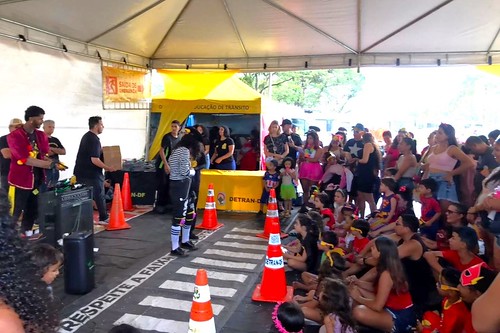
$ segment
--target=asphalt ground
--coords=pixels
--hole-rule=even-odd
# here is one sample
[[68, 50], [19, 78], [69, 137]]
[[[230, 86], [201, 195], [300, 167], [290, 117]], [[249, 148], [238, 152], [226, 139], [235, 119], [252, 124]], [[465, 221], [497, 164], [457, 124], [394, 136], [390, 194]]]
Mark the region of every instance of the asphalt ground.
[[[248, 332], [274, 332], [271, 316], [274, 303], [252, 302], [251, 296], [256, 286], [261, 280], [267, 246], [267, 241], [254, 236], [263, 230], [264, 220], [256, 218], [255, 214], [218, 212], [218, 220], [225, 226], [215, 231], [195, 231], [201, 237], [197, 244], [199, 249], [190, 253], [187, 257], [170, 257], [170, 215], [145, 214], [130, 221], [131, 229], [118, 231], [106, 231], [94, 235], [95, 246], [100, 250], [95, 253], [95, 274], [96, 288], [84, 295], [70, 295], [64, 292], [64, 276], [60, 276], [53, 284], [54, 296], [60, 305], [62, 322], [60, 332], [94, 332], [101, 333], [108, 332], [115, 324], [128, 323], [139, 328], [144, 332], [187, 332], [196, 271], [200, 268], [207, 269], [217, 332], [231, 333]], [[294, 217], [282, 221], [282, 230], [289, 230]], [[287, 285], [298, 278], [298, 273], [287, 272]], [[317, 332], [318, 326], [307, 327], [304, 333]]]

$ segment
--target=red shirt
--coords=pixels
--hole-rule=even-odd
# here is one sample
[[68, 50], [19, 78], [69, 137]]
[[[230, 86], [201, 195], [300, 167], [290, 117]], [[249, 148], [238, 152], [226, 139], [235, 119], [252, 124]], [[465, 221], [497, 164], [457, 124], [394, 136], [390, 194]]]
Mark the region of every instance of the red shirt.
[[[9, 134], [7, 138], [9, 147], [12, 155], [8, 180], [9, 184], [22, 189], [33, 189], [35, 185], [34, 182], [34, 167], [25, 164], [26, 159], [30, 156], [30, 152], [36, 153], [36, 159], [43, 159], [49, 152], [49, 147], [47, 135], [42, 131], [35, 129], [34, 132], [36, 145], [34, 147], [30, 142], [29, 136], [22, 126]], [[43, 182], [44, 172], [41, 172], [41, 182]]]
[[473, 328], [471, 318], [471, 314], [469, 310], [466, 306], [461, 300], [446, 307], [447, 303], [447, 298], [444, 298], [442, 305], [442, 315], [441, 324], [439, 330], [440, 333], [460, 333], [464, 332], [468, 333], [472, 333], [476, 332]]
[[366, 237], [362, 238], [355, 238], [353, 241], [353, 252], [357, 254], [359, 254], [365, 247], [369, 242], [370, 240]]
[[335, 223], [335, 219], [332, 211], [328, 208], [325, 208], [319, 211], [322, 216], [323, 217], [328, 219], [328, 221], [326, 221], [326, 226], [327, 226], [331, 229], [329, 230], [333, 230]]
[[432, 197], [428, 198], [422, 195], [420, 196], [421, 208], [421, 219], [426, 222], [430, 220], [436, 213], [441, 213], [441, 208], [439, 203], [436, 199]]
[[461, 263], [460, 258], [457, 251], [453, 250], [444, 250], [446, 251], [442, 251], [443, 258], [450, 262], [454, 267], [455, 268], [461, 272], [470, 267], [474, 265], [479, 264], [484, 262], [482, 259], [477, 256], [473, 255], [475, 256], [469, 262], [465, 264]]

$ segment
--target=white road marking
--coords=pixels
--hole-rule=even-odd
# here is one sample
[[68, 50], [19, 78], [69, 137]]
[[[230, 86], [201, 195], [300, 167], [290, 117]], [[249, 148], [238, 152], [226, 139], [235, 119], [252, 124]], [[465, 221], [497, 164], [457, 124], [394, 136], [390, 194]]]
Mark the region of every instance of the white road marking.
[[227, 234], [222, 238], [229, 239], [235, 239], [239, 240], [254, 241], [267, 242], [267, 240], [253, 236], [247, 236], [235, 234]]
[[[245, 282], [248, 276], [249, 275], [243, 274], [238, 274], [218, 272], [207, 270], [207, 275], [209, 279], [209, 281], [212, 279], [226, 281]], [[183, 267], [176, 271], [177, 274], [189, 275], [192, 276], [196, 276], [197, 272], [197, 269], [190, 268], [186, 267]]]
[[257, 260], [261, 260], [264, 258], [265, 254], [257, 254], [242, 252], [235, 252], [222, 250], [212, 249], [207, 249], [203, 254], [217, 255], [220, 256], [235, 258], [252, 259]]
[[[195, 284], [181, 281], [167, 280], [159, 286], [159, 288], [179, 291], [188, 292], [192, 294], [194, 292]], [[211, 296], [230, 297], [234, 296], [237, 290], [232, 288], [225, 288], [209, 286]], [[210, 285], [210, 280], [209, 283]]]
[[239, 228], [237, 227], [232, 229], [232, 232], [236, 232], [247, 233], [254, 234], [254, 235], [258, 233], [262, 232], [262, 230], [253, 229]]
[[261, 250], [263, 251], [267, 250], [267, 246], [263, 245], [247, 244], [236, 242], [228, 242], [218, 241], [214, 243], [215, 246], [232, 247], [232, 248], [245, 249]]
[[142, 330], [153, 330], [158, 332], [171, 333], [184, 333], [188, 331], [188, 322], [183, 322], [171, 320], [157, 318], [149, 316], [128, 314], [124, 314], [123, 316], [114, 323], [114, 325], [127, 324]]
[[200, 267], [210, 266], [223, 267], [227, 268], [244, 269], [251, 270], [255, 269], [256, 265], [257, 264], [243, 263], [234, 262], [223, 260], [217, 260], [201, 258], [197, 257], [190, 261], [193, 263], [199, 264], [202, 266]]
[[[191, 312], [192, 301], [186, 301], [177, 299], [161, 297], [151, 296], [147, 296], [144, 300], [139, 303], [139, 305], [148, 306], [167, 309], [176, 310], [187, 312]], [[224, 309], [224, 306], [215, 304], [212, 303], [212, 309], [214, 314], [217, 315]]]

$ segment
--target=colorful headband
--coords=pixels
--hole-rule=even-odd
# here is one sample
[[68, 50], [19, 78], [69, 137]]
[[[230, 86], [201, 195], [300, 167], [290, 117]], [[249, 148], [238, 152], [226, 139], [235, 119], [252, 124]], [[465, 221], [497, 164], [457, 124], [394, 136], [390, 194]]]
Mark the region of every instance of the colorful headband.
[[[272, 315], [272, 319], [275, 327], [278, 331], [280, 333], [294, 333], [292, 332], [288, 332], [283, 326], [281, 322], [278, 317], [278, 313], [279, 307], [284, 303], [282, 302], [278, 302], [274, 308]], [[300, 331], [296, 333], [302, 333], [302, 330], [300, 330]]]
[[357, 231], [361, 233], [362, 235], [363, 231], [361, 229], [353, 227], [350, 227], [350, 230], [353, 231]]
[[340, 248], [335, 248], [331, 250], [330, 250], [325, 253], [326, 257], [329, 259], [330, 263], [330, 267], [333, 267], [334, 265], [334, 260], [332, 256], [332, 253], [336, 253], [343, 257], [344, 255], [345, 257], [345, 252]]

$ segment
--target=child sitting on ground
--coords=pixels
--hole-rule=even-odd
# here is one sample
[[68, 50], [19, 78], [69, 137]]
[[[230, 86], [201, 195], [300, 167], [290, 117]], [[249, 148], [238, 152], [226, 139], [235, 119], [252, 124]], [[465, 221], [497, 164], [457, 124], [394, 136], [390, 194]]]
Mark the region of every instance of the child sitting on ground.
[[344, 228], [341, 226], [345, 223], [344, 218], [341, 211], [347, 201], [347, 193], [346, 191], [341, 189], [337, 189], [335, 192], [333, 202], [333, 210], [335, 221], [335, 228]]
[[300, 307], [296, 304], [292, 302], [280, 302], [275, 305], [272, 315], [272, 319], [274, 324], [275, 329], [280, 333], [296, 333], [301, 332], [305, 325], [304, 315]]
[[278, 161], [274, 159], [269, 159], [271, 160], [266, 161], [266, 171], [263, 178], [263, 189], [260, 201], [260, 209], [257, 215], [259, 216], [264, 215], [263, 210], [265, 204], [266, 206], [269, 200], [270, 190], [275, 189], [279, 186], [280, 180], [280, 175], [277, 171]]
[[330, 199], [329, 197], [326, 193], [322, 192], [315, 197], [314, 202], [315, 207], [323, 217], [325, 230], [333, 230], [333, 229], [335, 225], [335, 219], [332, 210], [329, 208], [330, 204]]
[[280, 196], [284, 203], [284, 217], [290, 217], [291, 213], [292, 205], [292, 200], [296, 199], [296, 190], [295, 185], [297, 182], [297, 174], [295, 168], [295, 162], [292, 158], [288, 157], [284, 159], [283, 164], [284, 168], [281, 169], [281, 177]]
[[339, 236], [339, 246], [345, 250], [348, 248], [350, 243], [354, 240], [354, 236], [350, 233], [350, 229], [354, 222], [357, 218], [356, 211], [356, 207], [350, 203], [346, 203], [341, 210], [342, 216], [343, 214], [344, 223], [342, 224], [342, 228], [337, 228], [333, 231]]
[[460, 276], [460, 272], [458, 270], [451, 268], [444, 268], [441, 273], [437, 284], [438, 292], [443, 298], [440, 318], [435, 316], [440, 316], [435, 312], [427, 312], [423, 314], [422, 327], [425, 332], [432, 332], [436, 331], [443, 333], [463, 332], [470, 333], [474, 332], [472, 325], [470, 312], [466, 305], [462, 302], [458, 288]]
[[[398, 198], [395, 193], [397, 189], [397, 184], [395, 180], [391, 178], [383, 178], [381, 181], [380, 192], [383, 193], [382, 198], [382, 203], [380, 207], [379, 211], [372, 213], [369, 221], [371, 230], [375, 231], [391, 223], [395, 222], [397, 218], [396, 213]], [[371, 236], [374, 237], [378, 235], [378, 233]]]
[[320, 231], [325, 229], [325, 223], [322, 216], [318, 211], [314, 210], [311, 210], [307, 212], [307, 215], [315, 222], [317, 226]]
[[356, 333], [356, 322], [352, 313], [351, 300], [348, 289], [342, 280], [329, 278], [326, 278], [324, 282], [324, 287], [319, 297], [319, 304], [323, 318], [323, 326], [320, 328], [319, 333], [333, 333], [337, 332], [348, 333]]
[[441, 216], [441, 207], [438, 201], [433, 196], [438, 186], [435, 180], [431, 178], [428, 178], [421, 181], [417, 188], [418, 197], [421, 204], [420, 234], [431, 240], [435, 241], [437, 232], [439, 227], [439, 219]]
[[324, 289], [324, 285], [325, 279], [330, 278], [340, 279], [345, 268], [345, 261], [339, 253], [335, 252], [328, 258], [332, 260], [326, 260], [321, 264], [317, 280], [316, 287], [308, 292], [306, 296], [302, 296], [298, 295], [294, 296], [294, 300], [299, 303], [303, 311], [304, 315], [307, 319], [315, 321], [319, 323], [322, 322], [322, 313], [319, 306], [320, 294]]
[[[338, 237], [334, 232], [330, 231], [325, 232], [321, 233], [317, 247], [321, 253], [320, 268], [324, 261], [328, 261], [331, 267], [333, 267], [335, 262], [332, 258], [333, 253], [337, 253], [341, 256], [345, 255], [344, 254], [344, 250], [337, 248], [338, 242]], [[318, 280], [318, 275], [308, 272], [302, 272], [301, 277], [303, 284], [297, 281], [293, 282], [294, 289], [312, 290], [317, 288]]]
[[283, 257], [289, 267], [299, 271], [306, 271], [315, 273], [317, 269], [318, 254], [317, 243], [319, 235], [319, 231], [317, 225], [310, 217], [305, 214], [299, 213], [294, 224], [294, 229], [297, 233], [300, 242], [283, 246], [288, 252], [283, 253]]
[[51, 283], [56, 279], [59, 274], [60, 267], [61, 267], [64, 260], [63, 254], [58, 250], [52, 246], [48, 244], [41, 243], [39, 244], [35, 244], [31, 249], [31, 259], [34, 264], [38, 269], [39, 275], [42, 281], [46, 283], [50, 292], [52, 298], [52, 290]]
[[357, 219], [359, 220], [355, 220], [351, 228], [350, 229], [350, 233], [354, 236], [354, 240], [350, 244], [346, 252], [347, 254], [345, 259], [349, 261], [346, 266], [350, 267], [350, 263], [354, 263], [356, 258], [359, 254], [366, 246], [370, 241], [367, 237], [370, 229], [370, 226], [368, 222], [362, 219]]

